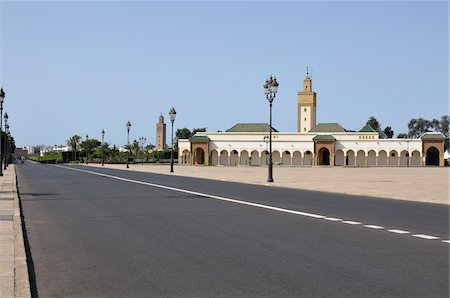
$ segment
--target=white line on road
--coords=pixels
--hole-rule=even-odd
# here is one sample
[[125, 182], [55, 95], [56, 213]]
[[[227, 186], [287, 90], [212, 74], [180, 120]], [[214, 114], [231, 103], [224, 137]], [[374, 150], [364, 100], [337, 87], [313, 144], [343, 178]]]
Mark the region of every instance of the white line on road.
[[391, 229], [393, 230], [388, 230], [388, 232], [390, 232], [398, 234], [408, 234], [411, 232], [407, 231], [395, 229]]
[[342, 223], [353, 225], [358, 225], [363, 224], [361, 222], [351, 221], [342, 221]]
[[330, 217], [326, 217], [323, 219], [330, 221], [336, 221], [334, 222], [338, 221], [342, 221], [343, 219], [336, 218]]
[[415, 237], [420, 238], [428, 240], [432, 240], [439, 239], [439, 237], [429, 235], [421, 234], [415, 234], [411, 236]]
[[[292, 210], [273, 206], [249, 202], [240, 200], [232, 199], [214, 195], [187, 190], [163, 185], [120, 177], [93, 171], [85, 170], [62, 166], [54, 165], [57, 167], [70, 170], [87, 173], [117, 180], [139, 184], [163, 189], [205, 197], [213, 199], [235, 203], [250, 206], [281, 212], [298, 215], [319, 219], [324, 219], [329, 221], [340, 222], [352, 225], [361, 225], [361, 222], [347, 220], [345, 221], [341, 219], [312, 213]], [[422, 234], [415, 234], [411, 236], [428, 240], [435, 239], [439, 239], [439, 237]], [[412, 232], [396, 229], [391, 229], [386, 231], [397, 234], [409, 234]], [[384, 227], [375, 225], [364, 225], [364, 227], [374, 229], [384, 229]], [[450, 240], [445, 240], [444, 243], [450, 243]]]
[[365, 227], [373, 229], [384, 229], [384, 227], [376, 225], [364, 225], [364, 227]]

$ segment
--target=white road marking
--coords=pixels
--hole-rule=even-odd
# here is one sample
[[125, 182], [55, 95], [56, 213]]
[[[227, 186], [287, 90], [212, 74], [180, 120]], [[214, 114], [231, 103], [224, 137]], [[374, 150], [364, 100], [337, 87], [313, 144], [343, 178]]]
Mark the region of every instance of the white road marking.
[[336, 221], [334, 222], [338, 221], [342, 221], [343, 219], [336, 218], [330, 217], [326, 217], [323, 219], [330, 221]]
[[395, 229], [391, 229], [393, 230], [388, 230], [388, 232], [390, 232], [400, 234], [408, 234], [411, 232], [407, 231]]
[[342, 223], [353, 225], [358, 225], [363, 224], [361, 222], [351, 221], [342, 221]]
[[[361, 225], [361, 222], [351, 221], [349, 220], [345, 221], [341, 219], [312, 213], [299, 211], [288, 209], [267, 205], [255, 203], [239, 200], [227, 198], [219, 196], [202, 193], [183, 189], [146, 182], [124, 178], [97, 172], [73, 168], [55, 165], [57, 167], [87, 173], [117, 180], [139, 184], [163, 189], [205, 197], [213, 199], [235, 203], [250, 206], [281, 212], [298, 215], [319, 219], [324, 219], [329, 221], [340, 222], [352, 225]], [[439, 239], [439, 237], [422, 234], [414, 234], [413, 236], [418, 238], [430, 240]], [[402, 234], [409, 234], [412, 232], [396, 229], [386, 230], [391, 233]], [[384, 227], [375, 225], [364, 225], [364, 227], [374, 229], [384, 229]], [[443, 240], [444, 243], [450, 243], [450, 240]]]
[[439, 237], [429, 235], [421, 234], [415, 234], [411, 236], [415, 237], [420, 238], [428, 240], [432, 240], [439, 239]]
[[374, 229], [384, 229], [384, 227], [375, 225], [365, 225], [363, 226], [369, 228]]

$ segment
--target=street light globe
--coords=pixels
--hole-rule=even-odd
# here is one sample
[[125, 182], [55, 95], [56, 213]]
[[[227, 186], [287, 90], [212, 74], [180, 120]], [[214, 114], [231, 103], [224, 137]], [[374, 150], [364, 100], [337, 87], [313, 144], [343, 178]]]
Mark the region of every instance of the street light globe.
[[174, 107], [172, 107], [169, 112], [170, 119], [172, 123], [175, 121], [176, 115], [176, 111]]
[[4, 101], [5, 95], [5, 91], [4, 93], [3, 88], [1, 88], [0, 91], [0, 103], [3, 103]]

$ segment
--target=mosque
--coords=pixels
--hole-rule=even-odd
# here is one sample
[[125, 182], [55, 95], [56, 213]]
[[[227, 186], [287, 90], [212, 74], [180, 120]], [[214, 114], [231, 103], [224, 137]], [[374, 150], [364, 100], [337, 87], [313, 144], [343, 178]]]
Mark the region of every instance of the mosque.
[[[303, 82], [303, 90], [298, 93], [298, 119], [297, 132], [279, 132], [272, 127], [272, 157], [274, 165], [285, 166], [336, 166], [359, 167], [412, 166], [444, 166], [444, 146], [445, 136], [439, 132], [427, 132], [419, 138], [410, 139], [388, 138], [381, 129], [376, 130], [367, 125], [357, 132], [346, 130], [337, 123], [316, 123], [316, 92], [313, 91], [311, 78], [307, 74]], [[261, 123], [239, 123], [224, 132], [198, 132], [189, 139], [182, 139], [178, 141], [179, 155], [178, 160], [179, 164], [195, 165], [232, 166], [259, 166], [268, 164], [269, 124]]]

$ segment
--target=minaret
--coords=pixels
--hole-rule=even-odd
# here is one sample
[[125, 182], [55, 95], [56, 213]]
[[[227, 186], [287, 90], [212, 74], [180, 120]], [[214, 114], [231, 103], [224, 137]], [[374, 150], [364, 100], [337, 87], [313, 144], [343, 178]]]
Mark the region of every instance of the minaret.
[[156, 150], [163, 150], [166, 146], [166, 125], [164, 122], [164, 118], [161, 112], [161, 114], [159, 117], [159, 121], [156, 125]]
[[309, 132], [316, 124], [316, 93], [312, 91], [312, 82], [309, 76], [309, 72], [307, 67], [307, 74], [304, 80], [303, 85], [303, 91], [298, 93], [298, 126], [297, 131], [303, 133]]

